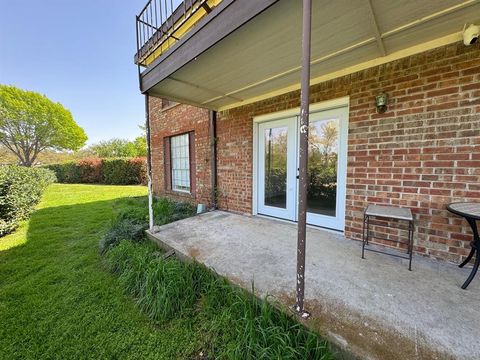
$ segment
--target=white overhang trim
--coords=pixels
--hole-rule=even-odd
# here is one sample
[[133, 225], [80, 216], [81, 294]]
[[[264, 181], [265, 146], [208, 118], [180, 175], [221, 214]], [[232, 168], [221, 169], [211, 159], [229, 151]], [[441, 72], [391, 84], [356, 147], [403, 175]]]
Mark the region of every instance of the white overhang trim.
[[[430, 50], [439, 47], [454, 43], [462, 40], [462, 31], [448, 35], [420, 44], [394, 52], [383, 57], [380, 57], [367, 61], [311, 79], [310, 85], [314, 85], [340, 77], [390, 62]], [[238, 102], [218, 108], [218, 112], [249, 104], [260, 101], [300, 89], [300, 82], [296, 84]], [[362, 45], [376, 41], [375, 37], [362, 42]], [[280, 75], [275, 76], [260, 83], [273, 80]], [[339, 54], [335, 52], [335, 55], [331, 54], [326, 56], [329, 58]], [[356, 44], [348, 49], [355, 48], [361, 45]], [[289, 73], [299, 70], [296, 68], [287, 72]], [[347, 49], [344, 49], [338, 52], [345, 52]], [[320, 62], [320, 58], [313, 62]]]
[[[349, 95], [344, 97], [337, 98], [330, 100], [313, 103], [309, 105], [309, 113], [313, 113], [337, 108], [342, 107], [348, 107], [350, 99]], [[300, 107], [290, 109], [266, 114], [253, 117], [253, 122], [258, 123], [273, 120], [277, 120], [291, 117], [295, 116], [299, 116], [300, 112]]]

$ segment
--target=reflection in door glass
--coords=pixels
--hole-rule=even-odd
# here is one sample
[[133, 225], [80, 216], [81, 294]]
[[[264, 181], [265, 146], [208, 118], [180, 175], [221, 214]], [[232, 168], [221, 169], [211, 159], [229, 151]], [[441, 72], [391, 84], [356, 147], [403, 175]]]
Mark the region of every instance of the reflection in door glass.
[[265, 143], [265, 197], [264, 201], [265, 205], [282, 208], [286, 208], [287, 167], [287, 127], [282, 127], [278, 128], [274, 128], [266, 129], [264, 133]]
[[336, 217], [337, 174], [338, 148], [338, 137], [339, 123], [337, 119], [315, 121], [310, 123], [309, 132], [308, 169], [308, 180], [309, 178], [307, 197], [307, 211], [313, 213]]

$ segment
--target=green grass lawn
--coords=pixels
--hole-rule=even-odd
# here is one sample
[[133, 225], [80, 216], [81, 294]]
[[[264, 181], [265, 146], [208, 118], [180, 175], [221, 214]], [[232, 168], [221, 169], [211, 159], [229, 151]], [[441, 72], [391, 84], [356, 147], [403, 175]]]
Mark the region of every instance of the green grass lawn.
[[[28, 222], [24, 223], [16, 232], [0, 239], [0, 359], [208, 359], [218, 358], [243, 359], [332, 359], [332, 355], [326, 343], [285, 314], [227, 282], [199, 264], [185, 264], [174, 258], [164, 259], [160, 252], [140, 234], [134, 238], [128, 235], [138, 220], [142, 224], [147, 221], [145, 187], [134, 186], [73, 185], [54, 184], [47, 189], [42, 201]], [[167, 223], [194, 213], [192, 206], [160, 200], [155, 202], [156, 224]], [[99, 244], [101, 238], [105, 256], [100, 255]]]
[[199, 335], [185, 327], [183, 320], [174, 320], [162, 325], [161, 330], [136, 308], [131, 298], [125, 295], [117, 279], [108, 272], [98, 250], [98, 243], [109, 223], [114, 202], [121, 198], [146, 194], [146, 187], [135, 186], [69, 185], [55, 184], [48, 188], [40, 205], [29, 221], [25, 223], [14, 233], [0, 239], [0, 359], [173, 359], [185, 357], [195, 349]]

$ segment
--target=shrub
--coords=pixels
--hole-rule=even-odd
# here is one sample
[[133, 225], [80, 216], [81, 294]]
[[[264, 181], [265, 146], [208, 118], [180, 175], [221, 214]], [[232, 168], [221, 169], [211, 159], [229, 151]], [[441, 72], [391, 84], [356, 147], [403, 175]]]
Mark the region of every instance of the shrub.
[[146, 163], [146, 159], [141, 156], [136, 158], [114, 158], [110, 159], [88, 158], [76, 161], [57, 164], [46, 165], [45, 168], [49, 169], [55, 172], [57, 178], [60, 183], [101, 183], [113, 185], [122, 185], [143, 184], [147, 184]]
[[80, 172], [75, 162], [66, 162], [61, 164], [53, 164], [44, 166], [44, 168], [48, 169], [54, 172], [58, 182], [61, 183], [80, 183]]
[[106, 184], [119, 184], [123, 185], [138, 184], [139, 180], [138, 168], [137, 163], [131, 163], [131, 159], [117, 158], [112, 159], [103, 159], [103, 182]]
[[19, 222], [27, 218], [31, 213], [40, 200], [44, 190], [48, 185], [56, 180], [54, 173], [50, 170], [39, 168], [30, 168], [14, 166], [8, 166], [4, 167], [0, 167], [0, 237], [12, 231], [18, 226]]
[[78, 169], [81, 183], [102, 183], [102, 160], [98, 158], [85, 158], [87, 159], [82, 159], [77, 162], [76, 165]]
[[55, 175], [56, 179], [59, 183], [64, 183], [65, 181], [64, 182], [63, 164], [52, 164], [50, 165], [44, 165], [42, 168], [52, 171]]
[[136, 176], [136, 183], [141, 184], [147, 184], [147, 169], [146, 158], [144, 157], [136, 157], [128, 160], [131, 168], [131, 172], [132, 172], [137, 175]]

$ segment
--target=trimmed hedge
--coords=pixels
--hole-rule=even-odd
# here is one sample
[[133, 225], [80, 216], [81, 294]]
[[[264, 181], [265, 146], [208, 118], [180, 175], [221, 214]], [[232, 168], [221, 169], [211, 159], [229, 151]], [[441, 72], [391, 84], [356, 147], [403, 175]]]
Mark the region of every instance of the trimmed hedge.
[[46, 165], [45, 168], [49, 169], [55, 172], [59, 183], [94, 183], [118, 185], [146, 184], [146, 160], [143, 156], [138, 158], [110, 158], [106, 159], [96, 158], [88, 158], [76, 161], [59, 164]]
[[102, 160], [98, 158], [90, 158], [86, 159], [79, 160], [76, 164], [72, 164], [72, 166], [75, 166], [78, 172], [78, 176], [79, 176], [78, 180], [84, 183], [102, 183]]
[[62, 164], [53, 164], [44, 166], [44, 168], [48, 169], [54, 172], [56, 176], [59, 183], [80, 183], [80, 175], [79, 168], [77, 167], [75, 162], [67, 162]]
[[56, 180], [54, 173], [48, 169], [13, 166], [0, 167], [0, 237], [12, 231], [18, 226], [19, 222], [28, 218], [40, 200], [44, 190], [48, 185]]
[[146, 184], [146, 164], [144, 158], [138, 158], [126, 159], [118, 158], [116, 159], [104, 159], [102, 168], [103, 182], [107, 184], [119, 184], [123, 185], [134, 184]]

